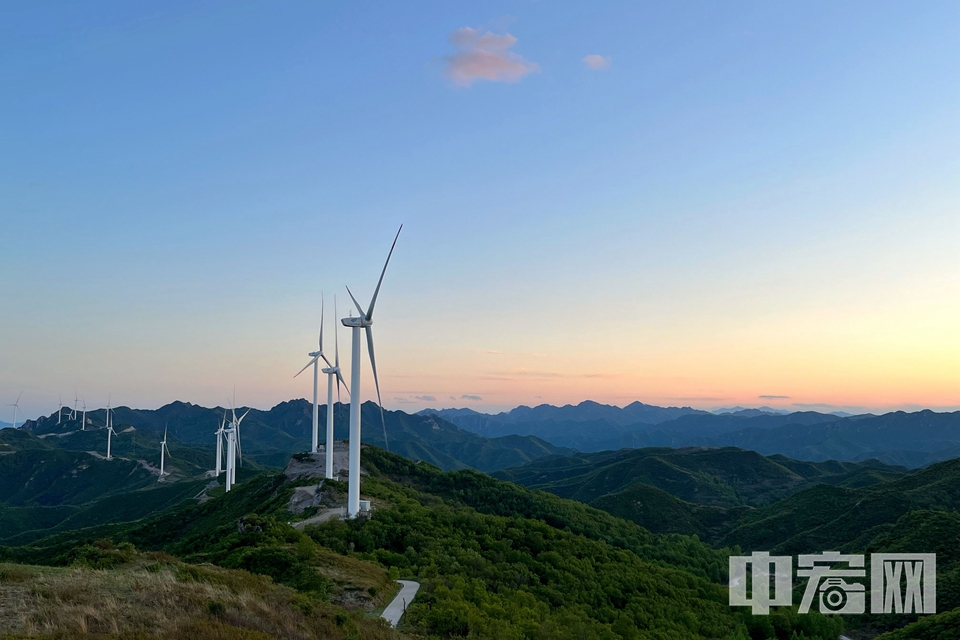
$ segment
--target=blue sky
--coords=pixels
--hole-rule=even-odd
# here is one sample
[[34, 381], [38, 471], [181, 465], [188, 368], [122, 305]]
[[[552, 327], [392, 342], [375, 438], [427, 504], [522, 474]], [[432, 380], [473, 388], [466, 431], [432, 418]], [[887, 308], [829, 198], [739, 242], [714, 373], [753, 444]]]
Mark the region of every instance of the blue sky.
[[262, 406], [309, 393], [309, 381], [291, 379], [314, 344], [321, 291], [343, 297], [346, 283], [366, 301], [397, 225], [405, 225], [378, 308], [377, 342], [385, 404], [391, 408], [463, 405], [492, 410], [536, 402], [632, 401], [710, 406], [780, 403], [858, 407], [957, 406], [960, 360], [957, 241], [960, 197], [960, 7], [953, 3], [387, 3], [335, 6], [318, 3], [169, 2], [7, 3], [0, 11], [0, 215], [5, 241], [0, 257], [0, 403], [12, 402], [22, 388], [28, 415], [47, 411], [76, 390], [92, 404], [156, 406], [175, 399], [222, 404], [235, 383], [242, 402]]

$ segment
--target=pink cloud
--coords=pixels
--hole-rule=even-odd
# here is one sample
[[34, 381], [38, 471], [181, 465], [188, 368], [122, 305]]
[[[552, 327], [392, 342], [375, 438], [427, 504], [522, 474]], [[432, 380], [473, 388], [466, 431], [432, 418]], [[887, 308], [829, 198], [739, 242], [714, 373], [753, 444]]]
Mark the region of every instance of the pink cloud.
[[611, 58], [597, 54], [591, 54], [584, 57], [583, 61], [586, 67], [593, 70], [604, 70], [609, 68], [611, 63]]
[[531, 72], [540, 72], [539, 64], [525, 60], [522, 56], [509, 51], [518, 41], [512, 34], [498, 35], [488, 32], [481, 34], [478, 30], [468, 27], [463, 27], [450, 34], [448, 41], [458, 49], [456, 54], [446, 57], [445, 75], [458, 86], [470, 87], [475, 80], [515, 83]]

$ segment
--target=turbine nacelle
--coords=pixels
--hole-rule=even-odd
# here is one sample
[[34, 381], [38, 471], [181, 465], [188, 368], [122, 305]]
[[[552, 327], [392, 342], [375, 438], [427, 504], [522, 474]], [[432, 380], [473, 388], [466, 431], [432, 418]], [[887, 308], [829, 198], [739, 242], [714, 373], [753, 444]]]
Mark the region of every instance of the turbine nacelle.
[[367, 320], [366, 317], [360, 316], [362, 317], [349, 317], [341, 319], [341, 322], [344, 326], [352, 328], [364, 328], [372, 326], [373, 322], [372, 320]]

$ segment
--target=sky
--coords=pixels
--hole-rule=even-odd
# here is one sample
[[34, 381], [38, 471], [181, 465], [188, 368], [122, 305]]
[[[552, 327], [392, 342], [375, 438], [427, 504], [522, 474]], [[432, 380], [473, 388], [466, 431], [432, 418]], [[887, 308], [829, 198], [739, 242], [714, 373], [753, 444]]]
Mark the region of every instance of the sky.
[[[631, 401], [708, 408], [734, 405], [859, 410], [960, 407], [960, 5], [949, 2], [904, 3], [624, 2], [349, 3], [144, 1], [140, 2], [4, 2], [0, 19], [0, 405], [20, 399], [21, 415], [50, 414], [62, 402], [152, 408], [174, 400], [223, 406], [236, 387], [237, 403], [261, 407], [313, 393], [309, 375], [293, 378], [315, 346], [324, 296], [327, 352], [331, 352], [335, 294], [340, 318], [348, 311], [346, 284], [367, 304], [396, 230], [404, 224], [377, 305], [374, 327], [383, 404], [390, 409], [461, 406], [493, 412], [522, 404]], [[349, 334], [341, 327], [340, 350], [349, 377]], [[361, 396], [376, 397], [366, 361]], [[0, 406], [1, 420], [11, 422], [12, 408]]]

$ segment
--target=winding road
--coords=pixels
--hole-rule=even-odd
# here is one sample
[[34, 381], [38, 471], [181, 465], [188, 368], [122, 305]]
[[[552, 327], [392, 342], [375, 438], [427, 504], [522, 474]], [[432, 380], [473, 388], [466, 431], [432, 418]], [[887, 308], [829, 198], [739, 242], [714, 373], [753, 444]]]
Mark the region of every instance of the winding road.
[[396, 627], [406, 608], [412, 602], [420, 587], [419, 583], [413, 581], [401, 580], [396, 581], [401, 585], [401, 589], [397, 595], [384, 610], [380, 617], [385, 619], [390, 623], [391, 627]]

